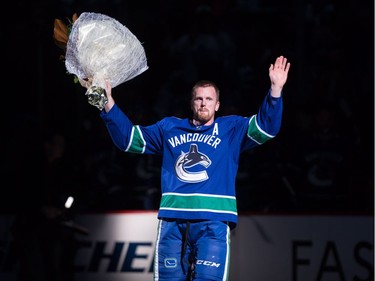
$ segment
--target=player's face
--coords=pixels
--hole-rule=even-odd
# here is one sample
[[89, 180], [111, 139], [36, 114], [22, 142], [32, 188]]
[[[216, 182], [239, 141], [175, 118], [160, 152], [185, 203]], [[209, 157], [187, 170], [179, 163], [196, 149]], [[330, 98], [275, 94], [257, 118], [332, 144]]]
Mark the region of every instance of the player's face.
[[197, 88], [193, 97], [192, 102], [192, 108], [194, 116], [194, 120], [198, 121], [202, 125], [209, 125], [213, 123], [215, 115], [215, 113], [219, 108], [219, 103], [215, 89], [210, 86], [208, 87], [201, 87]]

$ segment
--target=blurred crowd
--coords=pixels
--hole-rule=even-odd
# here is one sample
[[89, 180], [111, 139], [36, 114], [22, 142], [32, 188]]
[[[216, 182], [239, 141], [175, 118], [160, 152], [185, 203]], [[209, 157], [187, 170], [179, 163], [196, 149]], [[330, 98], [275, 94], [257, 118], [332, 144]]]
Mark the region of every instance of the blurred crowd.
[[73, 82], [73, 77], [66, 73], [61, 50], [52, 42], [53, 18], [67, 20], [76, 12], [99, 12], [115, 18], [128, 27], [144, 45], [150, 70], [115, 88], [113, 92], [116, 100], [136, 124], [148, 125], [166, 116], [190, 117], [189, 100], [191, 87], [198, 79], [209, 79], [215, 81], [221, 89], [221, 115], [232, 114], [253, 115], [269, 87], [268, 68], [276, 56], [284, 54], [292, 64], [290, 77], [284, 90], [285, 111], [282, 129], [279, 136], [265, 145], [242, 155], [237, 181], [239, 211], [280, 212], [333, 212], [360, 213], [373, 211], [374, 182], [373, 135], [374, 131], [373, 44], [373, 3], [329, 1], [262, 1], [250, 0], [196, 1], [67, 1], [39, 1], [34, 2], [18, 1], [12, 3], [17, 20], [7, 29], [0, 31], [5, 42], [1, 47], [5, 53], [6, 83], [13, 87], [11, 93], [3, 91], [4, 100], [12, 99], [3, 111], [4, 119], [2, 178], [6, 179], [1, 190], [1, 211], [16, 212], [20, 210], [44, 210], [48, 207], [57, 208], [59, 216], [67, 216], [65, 201], [70, 196], [76, 198], [71, 208], [76, 212], [140, 209], [157, 210], [160, 197], [160, 158], [154, 156], [125, 154], [114, 147], [99, 115], [99, 111], [87, 103], [84, 88]]

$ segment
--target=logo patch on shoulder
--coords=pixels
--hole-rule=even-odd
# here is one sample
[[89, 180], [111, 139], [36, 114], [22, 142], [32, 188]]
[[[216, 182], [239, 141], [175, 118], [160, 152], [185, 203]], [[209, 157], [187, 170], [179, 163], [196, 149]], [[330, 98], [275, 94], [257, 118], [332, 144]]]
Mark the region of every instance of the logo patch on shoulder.
[[164, 264], [166, 268], [176, 268], [177, 266], [177, 259], [175, 258], [165, 258], [164, 260]]

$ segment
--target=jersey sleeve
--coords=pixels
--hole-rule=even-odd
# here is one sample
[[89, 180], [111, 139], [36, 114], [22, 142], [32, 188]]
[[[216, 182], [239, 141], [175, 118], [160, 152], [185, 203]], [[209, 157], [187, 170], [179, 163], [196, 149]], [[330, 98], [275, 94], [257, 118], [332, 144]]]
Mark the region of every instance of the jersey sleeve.
[[115, 104], [109, 112], [102, 111], [100, 115], [104, 122], [114, 144], [121, 150], [126, 152], [144, 154], [160, 154], [162, 150], [162, 132], [160, 122], [154, 124], [146, 127], [135, 125], [132, 122], [120, 108]]
[[273, 138], [277, 135], [280, 130], [282, 118], [283, 105], [282, 101], [282, 97], [276, 98], [271, 96], [270, 91], [269, 91], [261, 104], [257, 114], [251, 117], [249, 123], [247, 134], [247, 136], [258, 144], [262, 144], [267, 141]]

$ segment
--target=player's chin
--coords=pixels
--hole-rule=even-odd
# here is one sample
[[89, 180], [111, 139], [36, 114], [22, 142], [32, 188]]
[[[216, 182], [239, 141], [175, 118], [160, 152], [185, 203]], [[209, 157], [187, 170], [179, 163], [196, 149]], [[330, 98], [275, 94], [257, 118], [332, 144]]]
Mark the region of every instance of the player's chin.
[[205, 117], [199, 117], [198, 120], [202, 125], [205, 124], [210, 121], [210, 117], [209, 119], [208, 116], [203, 116]]

